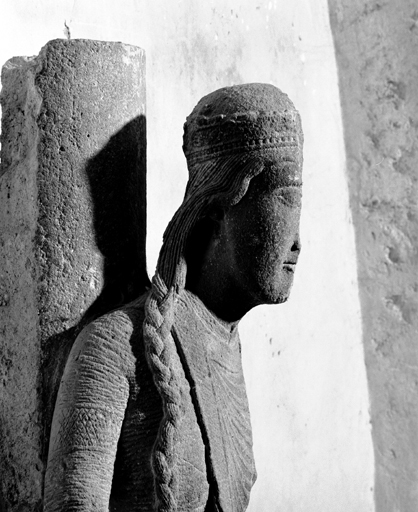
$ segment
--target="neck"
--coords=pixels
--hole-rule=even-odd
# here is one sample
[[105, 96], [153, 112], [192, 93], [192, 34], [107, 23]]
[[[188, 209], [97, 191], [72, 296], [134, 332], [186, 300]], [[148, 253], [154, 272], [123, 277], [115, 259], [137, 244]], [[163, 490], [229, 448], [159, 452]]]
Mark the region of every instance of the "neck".
[[205, 306], [219, 318], [232, 326], [237, 324], [245, 315], [251, 309], [258, 304], [254, 303], [242, 290], [237, 289], [229, 275], [225, 272], [225, 268], [221, 266], [213, 264], [210, 260], [206, 259], [198, 276], [191, 282], [187, 284], [187, 288], [193, 293], [198, 296]]

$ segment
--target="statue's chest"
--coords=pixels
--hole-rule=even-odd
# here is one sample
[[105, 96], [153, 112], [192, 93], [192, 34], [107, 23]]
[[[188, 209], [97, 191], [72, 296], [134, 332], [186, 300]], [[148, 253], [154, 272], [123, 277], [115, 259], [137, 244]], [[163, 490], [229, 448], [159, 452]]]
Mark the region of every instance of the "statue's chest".
[[231, 332], [223, 325], [211, 318], [210, 313], [198, 309], [187, 301], [180, 301], [177, 307], [176, 319], [173, 334], [185, 375], [189, 383], [190, 395], [206, 450], [206, 465], [213, 492], [223, 512], [241, 512], [247, 509], [250, 491], [256, 477], [252, 448], [252, 439], [248, 405], [241, 363], [240, 344], [237, 331]]

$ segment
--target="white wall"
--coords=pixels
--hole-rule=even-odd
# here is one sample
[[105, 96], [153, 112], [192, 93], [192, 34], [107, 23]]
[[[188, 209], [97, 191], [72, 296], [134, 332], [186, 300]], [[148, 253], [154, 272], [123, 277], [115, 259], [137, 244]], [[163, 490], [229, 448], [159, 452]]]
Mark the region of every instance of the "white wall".
[[65, 36], [65, 22], [72, 37], [121, 41], [143, 47], [147, 54], [148, 167], [148, 253], [150, 274], [155, 266], [164, 228], [182, 199], [187, 173], [181, 149], [183, 121], [201, 96], [221, 86], [251, 81], [272, 82], [289, 94], [301, 113], [305, 132], [304, 208], [301, 232], [303, 248], [290, 302], [281, 306], [255, 308], [242, 322], [243, 355], [253, 425], [256, 461], [259, 477], [253, 491], [249, 511], [254, 512], [368, 512], [373, 510], [373, 457], [368, 410], [368, 398], [361, 335], [361, 322], [358, 296], [354, 236], [349, 208], [336, 66], [326, 0], [207, 0], [203, 2], [183, 0], [3, 0], [0, 23], [0, 64], [15, 55], [35, 55], [48, 40]]

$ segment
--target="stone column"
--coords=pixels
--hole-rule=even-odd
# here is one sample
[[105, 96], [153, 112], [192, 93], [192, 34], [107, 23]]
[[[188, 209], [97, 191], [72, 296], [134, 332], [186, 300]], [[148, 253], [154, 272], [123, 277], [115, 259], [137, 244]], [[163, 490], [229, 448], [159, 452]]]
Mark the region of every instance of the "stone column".
[[357, 246], [359, 284], [362, 309], [364, 342], [370, 394], [372, 431], [376, 460], [375, 494], [376, 512], [409, 512], [418, 510], [418, 230], [418, 183], [417, 178], [418, 156], [417, 148], [418, 132], [418, 7], [415, 0], [393, 0], [389, 2], [362, 0], [329, 0], [330, 12], [338, 65], [347, 157], [347, 168]]
[[1, 144], [0, 193], [0, 378], [1, 399], [0, 420], [0, 511], [34, 511], [42, 508], [42, 490], [50, 424], [59, 379], [71, 344], [82, 326], [89, 320], [140, 294], [148, 283], [145, 267], [145, 58], [143, 50], [123, 44], [83, 40], [55, 40], [48, 43], [36, 58], [13, 58], [3, 67], [1, 104], [3, 110]]

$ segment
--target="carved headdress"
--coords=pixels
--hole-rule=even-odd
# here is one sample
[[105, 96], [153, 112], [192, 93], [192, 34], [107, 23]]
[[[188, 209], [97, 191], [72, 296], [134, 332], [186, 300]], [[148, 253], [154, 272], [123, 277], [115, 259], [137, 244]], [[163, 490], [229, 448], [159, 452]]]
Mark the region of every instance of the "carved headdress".
[[229, 207], [239, 202], [246, 192], [251, 179], [265, 169], [275, 165], [283, 171], [281, 175], [283, 186], [297, 186], [301, 184], [303, 134], [299, 114], [288, 96], [272, 85], [264, 84], [245, 84], [220, 89], [202, 98], [186, 121], [184, 128], [183, 148], [187, 161], [189, 177], [184, 200], [166, 229], [151, 292], [145, 307], [144, 338], [146, 344], [148, 361], [154, 376], [154, 380], [163, 401], [164, 413], [154, 451], [153, 466], [157, 501], [155, 510], [169, 512], [177, 510], [175, 491], [176, 479], [174, 448], [177, 437], [177, 426], [182, 413], [179, 384], [173, 371], [172, 359], [175, 349], [171, 332], [177, 295], [185, 288], [187, 269], [185, 254], [188, 239], [197, 222], [206, 217], [213, 206]]

